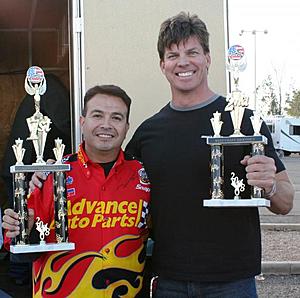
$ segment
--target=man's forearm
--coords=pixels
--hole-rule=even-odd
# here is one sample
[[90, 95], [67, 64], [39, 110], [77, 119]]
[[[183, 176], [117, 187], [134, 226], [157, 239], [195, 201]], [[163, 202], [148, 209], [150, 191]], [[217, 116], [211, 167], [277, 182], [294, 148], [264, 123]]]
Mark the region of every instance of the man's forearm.
[[269, 210], [276, 214], [280, 214], [284, 215], [289, 213], [291, 210], [293, 206], [293, 202], [295, 191], [293, 186], [289, 180], [289, 179], [285, 170], [283, 172], [276, 174], [276, 190], [274, 194], [270, 197], [271, 202], [271, 206]]

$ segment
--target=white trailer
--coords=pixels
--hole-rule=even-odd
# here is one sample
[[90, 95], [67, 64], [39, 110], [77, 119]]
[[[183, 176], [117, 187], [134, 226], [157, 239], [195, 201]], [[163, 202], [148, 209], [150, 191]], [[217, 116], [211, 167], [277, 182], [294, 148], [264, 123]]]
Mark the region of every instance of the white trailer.
[[281, 116], [272, 116], [264, 119], [271, 133], [274, 146], [280, 156], [287, 156], [293, 153], [300, 153], [300, 118], [289, 117]]

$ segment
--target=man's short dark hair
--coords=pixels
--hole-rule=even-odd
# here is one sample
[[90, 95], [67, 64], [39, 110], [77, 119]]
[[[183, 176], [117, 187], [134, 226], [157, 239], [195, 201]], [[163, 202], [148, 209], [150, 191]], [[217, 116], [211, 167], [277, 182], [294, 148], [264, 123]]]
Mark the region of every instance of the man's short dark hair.
[[185, 41], [189, 38], [195, 36], [199, 41], [202, 47], [205, 54], [210, 52], [209, 47], [209, 34], [206, 26], [204, 22], [198, 18], [196, 14], [191, 15], [185, 12], [181, 12], [174, 16], [169, 18], [161, 24], [158, 40], [157, 47], [159, 54], [160, 60], [164, 61], [164, 56], [165, 50], [170, 48], [173, 43], [179, 45], [180, 42]]
[[82, 112], [82, 116], [86, 117], [87, 109], [87, 104], [95, 95], [100, 94], [108, 95], [118, 97], [124, 102], [127, 107], [127, 114], [126, 119], [128, 124], [129, 118], [131, 102], [131, 99], [123, 89], [117, 86], [113, 85], [96, 85], [88, 90], [85, 95], [84, 98], [84, 107]]

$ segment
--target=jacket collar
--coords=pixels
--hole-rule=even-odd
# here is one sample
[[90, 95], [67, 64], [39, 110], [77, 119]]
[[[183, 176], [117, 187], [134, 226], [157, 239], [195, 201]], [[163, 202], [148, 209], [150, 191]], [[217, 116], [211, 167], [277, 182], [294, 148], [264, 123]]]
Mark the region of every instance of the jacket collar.
[[[78, 154], [78, 160], [80, 165], [84, 170], [85, 175], [88, 177], [90, 176], [90, 170], [88, 169], [91, 165], [92, 166], [96, 164], [90, 160], [86, 153], [84, 149], [84, 142], [79, 145]], [[124, 157], [124, 153], [122, 149], [121, 148], [117, 159], [113, 167], [114, 170], [117, 171], [116, 169], [119, 165], [123, 164], [125, 158]]]

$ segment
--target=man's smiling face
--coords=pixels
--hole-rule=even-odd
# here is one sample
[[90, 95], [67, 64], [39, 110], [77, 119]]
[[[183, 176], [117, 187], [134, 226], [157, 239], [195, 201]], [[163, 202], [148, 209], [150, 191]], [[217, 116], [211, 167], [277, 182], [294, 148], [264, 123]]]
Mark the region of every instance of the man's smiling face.
[[200, 87], [207, 86], [207, 72], [211, 61], [209, 53], [205, 54], [201, 45], [197, 37], [193, 36], [177, 44], [172, 44], [170, 48], [165, 48], [164, 59], [160, 62], [161, 69], [169, 82], [173, 93], [184, 93], [197, 91]]
[[127, 115], [128, 111], [127, 107], [121, 98], [109, 95], [101, 94], [97, 94], [88, 101], [87, 106], [86, 116], [81, 116], [80, 122], [85, 142], [85, 150], [90, 159], [95, 162], [103, 162], [115, 160], [119, 153], [122, 144], [126, 136], [129, 126], [127, 122]]

